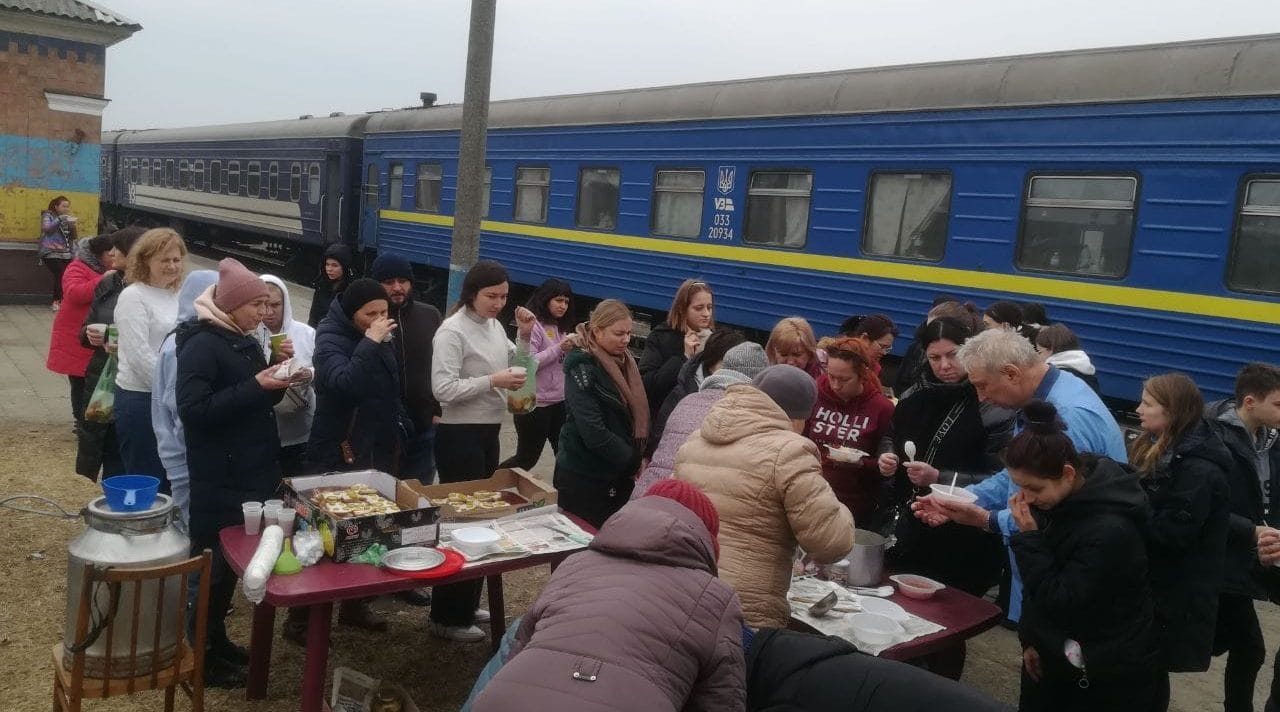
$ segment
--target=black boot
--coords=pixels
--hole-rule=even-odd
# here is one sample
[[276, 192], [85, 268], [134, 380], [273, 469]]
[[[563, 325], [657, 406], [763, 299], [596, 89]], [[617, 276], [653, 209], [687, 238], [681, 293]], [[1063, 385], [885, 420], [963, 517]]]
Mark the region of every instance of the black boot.
[[339, 609], [338, 620], [339, 624], [374, 632], [382, 632], [387, 630], [387, 622], [373, 612], [369, 606], [369, 599], [357, 599], [342, 602]]
[[420, 588], [399, 592], [395, 595], [403, 602], [409, 605], [420, 607], [426, 607], [431, 605], [432, 601], [432, 596], [429, 588]]
[[208, 657], [216, 657], [238, 667], [248, 666], [249, 656], [247, 649], [234, 643], [228, 639], [223, 639], [211, 642], [206, 655]]
[[247, 675], [244, 669], [206, 651], [204, 666], [204, 685], [208, 687], [230, 689], [244, 688], [246, 684]]
[[307, 641], [308, 617], [308, 609], [304, 607], [289, 608], [282, 632], [282, 636], [284, 640], [297, 646], [305, 648]]

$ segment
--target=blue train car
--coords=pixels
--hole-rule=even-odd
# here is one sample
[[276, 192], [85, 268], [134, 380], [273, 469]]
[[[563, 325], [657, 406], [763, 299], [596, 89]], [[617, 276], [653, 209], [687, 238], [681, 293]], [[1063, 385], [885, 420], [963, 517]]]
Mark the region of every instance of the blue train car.
[[104, 200], [131, 218], [149, 215], [180, 228], [182, 232], [214, 241], [263, 240], [285, 251], [318, 253], [325, 245], [354, 238], [362, 132], [368, 115], [338, 116], [223, 126], [119, 132], [113, 139], [113, 181], [104, 184]]
[[[939, 291], [985, 304], [1003, 298], [1045, 303], [1051, 317], [1074, 328], [1097, 365], [1106, 396], [1132, 402], [1146, 376], [1175, 368], [1193, 376], [1210, 398], [1228, 394], [1241, 363], [1275, 359], [1280, 342], [1280, 150], [1275, 140], [1280, 110], [1280, 35], [934, 64], [500, 102], [491, 104], [481, 257], [501, 260], [524, 285], [560, 276], [589, 298], [615, 297], [656, 314], [664, 312], [679, 280], [697, 275], [715, 286], [718, 322], [764, 330], [788, 314], [806, 316], [820, 333], [831, 333], [849, 313], [885, 312], [907, 327], [918, 322]], [[365, 135], [362, 247], [403, 254], [433, 270], [447, 268], [456, 184], [460, 106], [447, 106], [373, 114]]]

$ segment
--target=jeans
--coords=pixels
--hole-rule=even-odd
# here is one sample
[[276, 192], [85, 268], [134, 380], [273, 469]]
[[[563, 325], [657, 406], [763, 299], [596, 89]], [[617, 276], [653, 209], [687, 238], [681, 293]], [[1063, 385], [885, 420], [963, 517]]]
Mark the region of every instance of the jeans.
[[437, 427], [433, 424], [423, 431], [417, 432], [405, 442], [399, 466], [398, 476], [402, 479], [416, 479], [425, 484], [430, 484], [435, 478], [435, 462], [434, 447]]
[[[500, 424], [443, 424], [437, 425], [434, 451], [441, 483], [450, 483], [490, 477], [498, 465]], [[474, 624], [474, 613], [478, 606], [483, 580], [477, 580], [434, 587], [430, 618], [432, 622], [448, 626], [469, 626]]]
[[1228, 654], [1224, 680], [1224, 712], [1253, 712], [1253, 695], [1258, 673], [1266, 657], [1265, 643], [1252, 598], [1246, 595], [1224, 593], [1220, 595], [1216, 630], [1213, 651], [1215, 655]]
[[115, 398], [116, 431], [119, 442], [120, 454], [126, 473], [155, 476], [161, 480], [161, 492], [169, 493], [169, 487], [163, 465], [158, 454], [158, 447], [152, 423], [151, 410], [151, 394], [147, 392], [137, 392], [117, 387]]
[[539, 405], [534, 411], [527, 414], [512, 416], [518, 437], [517, 453], [499, 465], [499, 469], [514, 468], [529, 470], [536, 465], [543, 451], [545, 443], [549, 442], [554, 452], [558, 452], [559, 434], [567, 416], [564, 401], [543, 406]]

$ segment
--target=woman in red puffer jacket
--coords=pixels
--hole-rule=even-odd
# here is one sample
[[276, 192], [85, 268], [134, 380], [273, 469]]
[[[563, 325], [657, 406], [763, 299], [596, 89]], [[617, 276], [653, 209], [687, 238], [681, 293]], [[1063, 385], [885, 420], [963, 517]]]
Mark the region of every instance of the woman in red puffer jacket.
[[77, 428], [83, 419], [87, 398], [94, 385], [85, 383], [86, 368], [95, 350], [81, 346], [80, 331], [93, 299], [95, 289], [106, 272], [114, 271], [107, 255], [113, 245], [109, 234], [79, 240], [74, 247], [74, 258], [65, 269], [62, 276], [62, 289], [63, 297], [60, 308], [54, 317], [46, 366], [50, 371], [67, 376], [70, 384], [71, 405]]

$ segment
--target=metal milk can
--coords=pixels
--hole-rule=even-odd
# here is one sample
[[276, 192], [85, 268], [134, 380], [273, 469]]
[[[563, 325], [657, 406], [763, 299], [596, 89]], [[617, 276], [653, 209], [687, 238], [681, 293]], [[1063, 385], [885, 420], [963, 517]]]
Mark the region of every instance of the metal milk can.
[[[132, 569], [178, 563], [190, 557], [190, 541], [176, 523], [179, 512], [169, 496], [161, 494], [150, 509], [137, 512], [115, 512], [107, 505], [105, 496], [96, 498], [81, 512], [88, 527], [69, 544], [64, 665], [70, 670], [73, 645], [87, 645], [85, 675], [91, 677], [103, 677], [107, 669], [106, 642], [110, 636], [112, 646], [109, 670], [112, 678], [144, 675], [173, 664], [179, 631], [186, 618], [186, 591], [180, 591], [181, 575], [145, 582], [138, 593], [139, 630], [135, 666], [129, 670], [130, 632], [134, 626], [135, 588], [133, 584], [120, 585], [114, 593], [107, 584], [97, 582], [90, 606], [90, 628], [85, 641], [76, 641], [76, 626], [86, 561], [101, 567]], [[157, 602], [161, 595], [163, 599], [162, 620], [156, 620]], [[159, 631], [159, 648], [155, 646], [157, 627]]]

